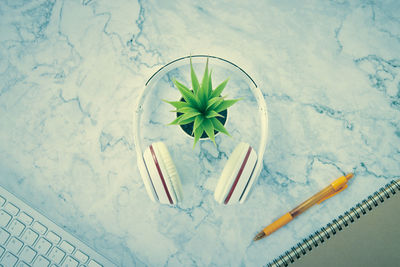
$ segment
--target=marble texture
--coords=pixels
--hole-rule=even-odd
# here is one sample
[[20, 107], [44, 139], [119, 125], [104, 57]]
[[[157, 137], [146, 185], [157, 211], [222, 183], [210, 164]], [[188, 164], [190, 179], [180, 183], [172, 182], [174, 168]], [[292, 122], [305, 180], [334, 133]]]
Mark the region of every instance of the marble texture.
[[[75, 0], [67, 1], [45, 0], [0, 0], [0, 184], [22, 197], [53, 220], [122, 266], [259, 266], [264, 265], [392, 179], [400, 178], [400, 1], [308, 1], [295, 3], [287, 1], [136, 1]], [[269, 137], [263, 171], [249, 198], [243, 205], [221, 206], [214, 201], [213, 193], [218, 177], [217, 171], [227, 159], [207, 140], [194, 150], [182, 146], [183, 154], [173, 153], [179, 162], [186, 159], [200, 163], [194, 168], [180, 164], [179, 170], [186, 194], [184, 201], [175, 207], [157, 205], [149, 200], [138, 172], [132, 134], [132, 119], [135, 100], [149, 77], [164, 64], [178, 57], [199, 53], [214, 55], [228, 59], [245, 69], [262, 89], [269, 109]], [[356, 173], [348, 189], [336, 197], [315, 207], [265, 240], [253, 244], [252, 237], [265, 226], [337, 177], [348, 172]]]

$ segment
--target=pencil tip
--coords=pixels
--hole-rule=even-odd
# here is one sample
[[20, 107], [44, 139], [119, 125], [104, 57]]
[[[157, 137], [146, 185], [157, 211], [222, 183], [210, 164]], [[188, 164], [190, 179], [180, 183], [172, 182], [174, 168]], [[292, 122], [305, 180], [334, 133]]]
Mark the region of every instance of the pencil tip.
[[352, 173], [350, 173], [345, 176], [347, 180], [351, 180], [349, 179], [353, 178], [354, 174]]
[[253, 240], [256, 241], [257, 241], [265, 237], [267, 235], [262, 231], [256, 235]]

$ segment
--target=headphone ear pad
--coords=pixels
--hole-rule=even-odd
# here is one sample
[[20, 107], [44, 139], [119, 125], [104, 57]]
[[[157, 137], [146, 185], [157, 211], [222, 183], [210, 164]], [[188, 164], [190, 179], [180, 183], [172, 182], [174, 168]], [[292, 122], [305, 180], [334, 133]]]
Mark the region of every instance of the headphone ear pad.
[[246, 189], [249, 181], [252, 176], [255, 166], [257, 162], [257, 155], [253, 148], [248, 144], [242, 142], [235, 148], [228, 160], [222, 172], [218, 182], [214, 193], [214, 197], [217, 202], [221, 204], [233, 204], [238, 202]]
[[182, 188], [179, 176], [174, 163], [168, 150], [166, 146], [163, 142], [156, 142], [149, 146], [145, 151], [143, 156], [146, 167], [150, 177], [150, 182], [152, 187], [153, 187], [159, 201], [164, 204], [175, 204], [181, 200], [183, 195]]

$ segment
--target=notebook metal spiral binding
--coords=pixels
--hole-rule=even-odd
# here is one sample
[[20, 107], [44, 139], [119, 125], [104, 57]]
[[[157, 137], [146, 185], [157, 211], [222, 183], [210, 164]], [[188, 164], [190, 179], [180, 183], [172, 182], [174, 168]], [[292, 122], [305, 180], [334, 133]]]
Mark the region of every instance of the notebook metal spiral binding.
[[379, 205], [379, 203], [383, 203], [385, 199], [389, 199], [391, 195], [395, 195], [397, 191], [400, 192], [400, 179], [394, 180], [371, 195], [356, 205], [342, 215], [338, 216], [338, 218], [333, 220], [324, 227], [312, 234], [294, 247], [293, 247], [267, 265], [267, 267], [279, 267], [286, 266], [307, 253], [307, 250], [311, 251], [313, 247], [318, 247], [318, 245], [323, 243], [333, 235], [347, 227], [356, 220]]

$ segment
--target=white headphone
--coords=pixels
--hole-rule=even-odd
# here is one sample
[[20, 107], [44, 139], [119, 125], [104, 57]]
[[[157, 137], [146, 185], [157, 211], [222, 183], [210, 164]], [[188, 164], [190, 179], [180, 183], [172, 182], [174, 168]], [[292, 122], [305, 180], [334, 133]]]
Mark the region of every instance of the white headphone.
[[172, 69], [177, 67], [177, 64], [188, 64], [189, 59], [202, 58], [209, 58], [214, 64], [227, 63], [244, 73], [250, 80], [250, 88], [257, 102], [259, 112], [261, 127], [260, 141], [258, 150], [259, 154], [247, 143], [241, 142], [234, 150], [228, 160], [223, 170], [218, 182], [214, 193], [214, 197], [217, 202], [226, 204], [243, 203], [246, 199], [252, 186], [256, 181], [261, 171], [263, 164], [263, 158], [267, 142], [268, 124], [267, 107], [262, 93], [253, 80], [243, 69], [229, 61], [218, 57], [206, 55], [193, 55], [180, 58], [170, 62], [161, 68], [150, 77], [138, 98], [136, 111], [134, 117], [134, 140], [137, 156], [137, 164], [147, 192], [152, 201], [161, 203], [174, 205], [181, 200], [183, 196], [181, 182], [174, 163], [166, 146], [163, 142], [156, 142], [147, 147], [143, 154], [140, 141], [140, 116], [143, 111], [143, 104], [147, 94], [151, 92], [159, 78]]

